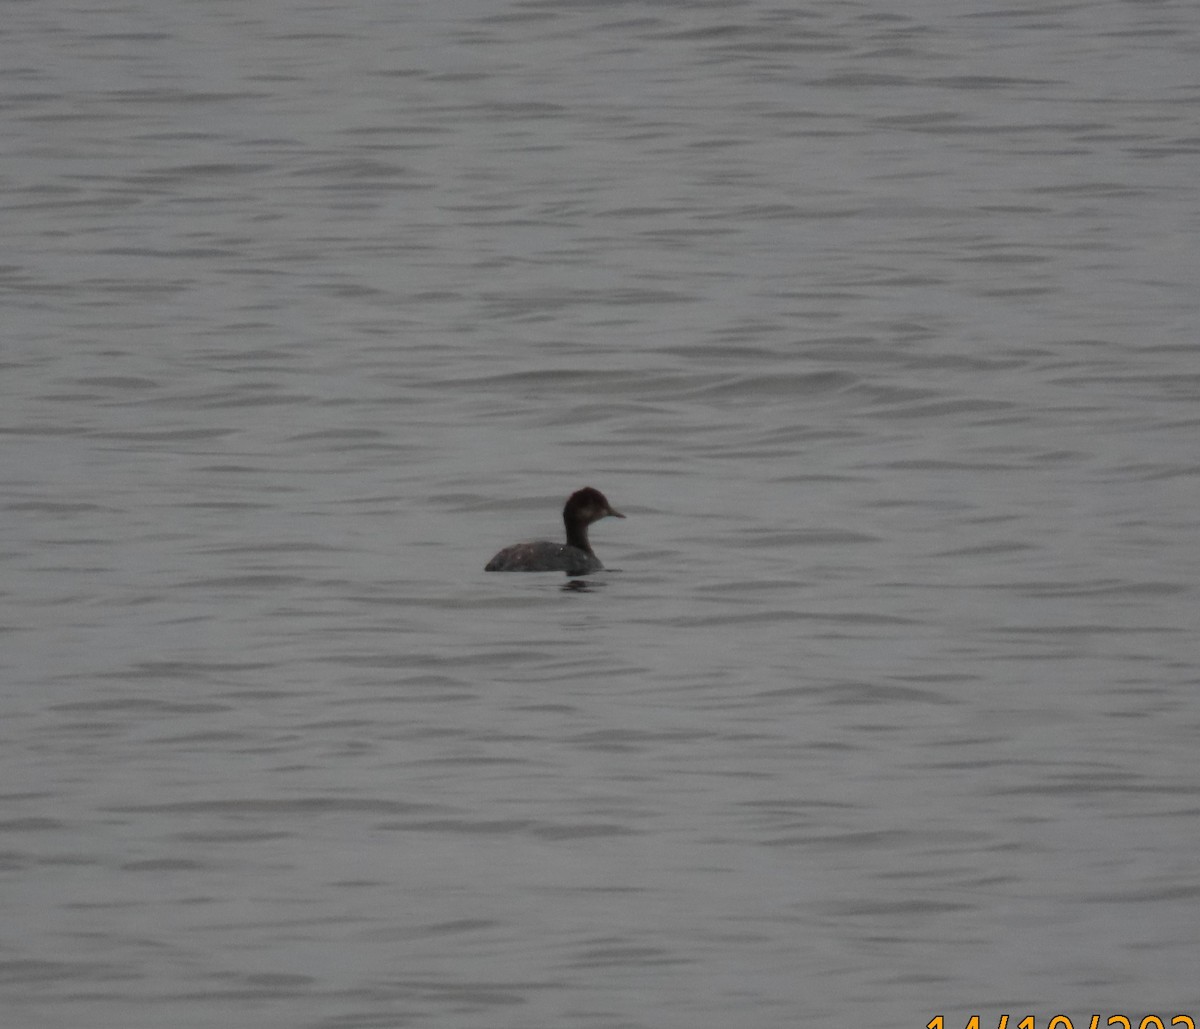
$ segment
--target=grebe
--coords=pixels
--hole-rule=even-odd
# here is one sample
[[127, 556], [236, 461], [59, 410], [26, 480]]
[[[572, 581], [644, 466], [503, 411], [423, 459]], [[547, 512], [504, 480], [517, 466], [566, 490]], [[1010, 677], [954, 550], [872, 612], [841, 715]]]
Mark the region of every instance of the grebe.
[[492, 558], [485, 567], [485, 571], [563, 571], [574, 576], [603, 570], [603, 566], [590, 547], [588, 539], [588, 526], [605, 517], [626, 518], [623, 514], [613, 509], [603, 494], [593, 488], [588, 487], [573, 493], [564, 505], [563, 516], [566, 532], [566, 544], [544, 541], [522, 543], [504, 548]]

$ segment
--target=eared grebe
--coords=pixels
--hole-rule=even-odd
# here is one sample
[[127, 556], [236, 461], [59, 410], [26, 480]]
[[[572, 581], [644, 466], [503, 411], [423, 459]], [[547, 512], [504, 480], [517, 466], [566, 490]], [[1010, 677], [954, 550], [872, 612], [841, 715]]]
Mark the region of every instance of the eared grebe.
[[563, 511], [567, 542], [563, 544], [546, 541], [523, 543], [507, 547], [497, 553], [485, 567], [485, 571], [563, 571], [573, 575], [586, 574], [602, 570], [603, 566], [590, 547], [588, 540], [588, 526], [607, 516], [622, 518], [626, 517], [611, 507], [604, 495], [590, 486], [573, 493], [565, 504]]

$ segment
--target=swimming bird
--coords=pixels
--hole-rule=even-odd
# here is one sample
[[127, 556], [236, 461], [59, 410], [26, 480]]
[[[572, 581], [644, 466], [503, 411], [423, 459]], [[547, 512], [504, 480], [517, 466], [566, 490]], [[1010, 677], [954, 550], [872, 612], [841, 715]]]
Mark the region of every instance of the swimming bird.
[[601, 492], [590, 487], [576, 491], [568, 498], [562, 512], [566, 531], [566, 544], [540, 541], [515, 544], [499, 551], [485, 566], [485, 571], [563, 571], [572, 575], [581, 575], [603, 570], [603, 566], [591, 548], [588, 538], [588, 526], [605, 517], [626, 518], [623, 514], [613, 508]]

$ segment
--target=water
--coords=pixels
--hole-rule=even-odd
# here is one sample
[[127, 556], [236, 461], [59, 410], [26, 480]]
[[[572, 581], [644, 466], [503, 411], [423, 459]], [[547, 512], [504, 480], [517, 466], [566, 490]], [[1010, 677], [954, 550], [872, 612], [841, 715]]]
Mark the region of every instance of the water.
[[[0, 612], [0, 990], [7, 1027], [534, 1027], [919, 1026], [1021, 1018], [1200, 1015], [1197, 841], [1197, 426], [1199, 9], [1192, 3], [986, 4], [465, 3], [9, 5], [0, 35], [4, 178]], [[503, 544], [558, 533], [562, 499], [590, 484], [630, 517], [596, 525], [592, 543], [611, 572], [574, 587], [558, 576], [483, 575], [482, 564]]]

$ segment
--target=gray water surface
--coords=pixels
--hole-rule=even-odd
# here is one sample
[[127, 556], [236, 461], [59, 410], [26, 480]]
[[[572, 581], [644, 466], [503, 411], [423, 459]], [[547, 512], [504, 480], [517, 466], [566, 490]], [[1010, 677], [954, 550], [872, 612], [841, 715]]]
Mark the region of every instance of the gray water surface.
[[[7, 5], [0, 33], [0, 290], [0, 1002], [5, 1027], [362, 1029], [402, 1026], [684, 1028], [949, 1025], [1057, 1015], [1200, 1016], [1199, 692], [1200, 7], [1193, 3], [632, 2], [455, 3]], [[563, 498], [591, 484], [629, 516], [592, 530], [606, 572], [587, 581], [481, 571], [501, 545], [559, 533]]]

